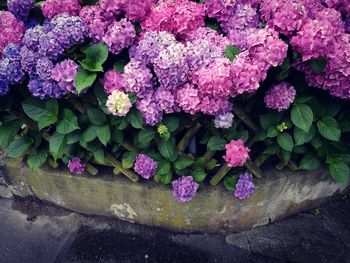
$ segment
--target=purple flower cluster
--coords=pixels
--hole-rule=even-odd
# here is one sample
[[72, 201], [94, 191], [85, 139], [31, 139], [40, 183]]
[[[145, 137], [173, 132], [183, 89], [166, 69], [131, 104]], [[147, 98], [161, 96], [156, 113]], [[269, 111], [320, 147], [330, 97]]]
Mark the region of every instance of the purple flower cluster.
[[73, 157], [68, 163], [67, 166], [72, 174], [76, 174], [78, 175], [82, 174], [85, 170], [85, 165], [81, 160], [81, 159], [77, 157]]
[[149, 179], [155, 175], [157, 167], [158, 167], [158, 163], [154, 160], [148, 156], [144, 154], [138, 154], [136, 160], [134, 167], [135, 172], [137, 173], [145, 179]]
[[25, 30], [23, 22], [17, 19], [11, 12], [5, 11], [0, 11], [0, 37], [1, 35], [0, 42], [0, 56], [3, 51], [3, 50], [7, 45], [11, 43], [16, 44], [20, 44], [22, 40]]
[[253, 195], [255, 191], [255, 188], [252, 175], [247, 172], [246, 172], [241, 175], [240, 176], [238, 181], [236, 185], [236, 188], [234, 192], [234, 196], [239, 199], [241, 200], [246, 199]]
[[196, 194], [197, 190], [199, 186], [198, 183], [194, 182], [192, 176], [184, 176], [179, 178], [179, 179], [172, 182], [173, 193], [173, 197], [178, 201], [183, 203], [188, 202], [194, 198]]
[[264, 100], [267, 108], [276, 109], [274, 110], [282, 111], [288, 109], [293, 102], [295, 98], [296, 94], [296, 92], [293, 86], [286, 82], [283, 82], [279, 84], [274, 86], [270, 89], [267, 92]]
[[17, 17], [15, 18], [17, 18], [23, 21], [26, 21], [29, 14], [30, 10], [34, 4], [34, 0], [7, 0], [7, 4], [8, 10], [9, 11]]
[[80, 0], [46, 0], [43, 5], [42, 7], [42, 11], [45, 17], [49, 18], [53, 18], [55, 16], [59, 14], [65, 13], [74, 16], [78, 15], [81, 8], [79, 1]]

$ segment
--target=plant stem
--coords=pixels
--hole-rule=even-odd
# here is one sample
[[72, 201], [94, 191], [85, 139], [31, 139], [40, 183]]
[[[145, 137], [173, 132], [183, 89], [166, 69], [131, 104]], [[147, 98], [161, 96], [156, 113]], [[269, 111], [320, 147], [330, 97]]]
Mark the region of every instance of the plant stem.
[[266, 160], [271, 156], [266, 154], [262, 154], [254, 161], [255, 165], [259, 167], [264, 164]]
[[184, 152], [190, 142], [190, 141], [192, 138], [198, 131], [202, 126], [200, 123], [196, 122], [195, 122], [187, 132], [181, 140], [178, 145], [178, 148], [179, 152]]
[[98, 170], [93, 166], [87, 162], [84, 162], [85, 166], [85, 170], [91, 174], [92, 175], [96, 176], [98, 174]]
[[245, 164], [244, 165], [247, 170], [250, 171], [253, 176], [259, 179], [262, 178], [262, 172], [259, 167], [254, 164], [255, 163], [250, 160], [247, 160]]
[[210, 183], [212, 186], [216, 186], [225, 176], [231, 169], [231, 167], [228, 167], [228, 165], [226, 162], [214, 176], [211, 180]]
[[59, 167], [58, 163], [51, 158], [50, 157], [47, 161], [47, 163], [51, 168], [56, 169]]
[[209, 161], [215, 156], [216, 152], [216, 151], [207, 150], [203, 156], [204, 158], [207, 162]]
[[107, 162], [108, 162], [116, 168], [118, 168], [120, 171], [122, 173], [132, 181], [135, 182], [139, 181], [139, 176], [135, 173], [127, 169], [123, 168], [121, 163], [111, 155], [107, 153], [105, 159], [106, 157]]
[[232, 109], [234, 114], [249, 128], [255, 132], [257, 132], [259, 130], [258, 128], [248, 115], [240, 106], [236, 104], [237, 105], [233, 105]]

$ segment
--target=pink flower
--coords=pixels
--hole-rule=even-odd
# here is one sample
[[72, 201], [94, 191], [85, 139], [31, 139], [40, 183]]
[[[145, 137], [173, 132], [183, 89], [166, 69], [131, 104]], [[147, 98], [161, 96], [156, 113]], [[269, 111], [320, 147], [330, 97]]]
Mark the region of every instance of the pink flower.
[[1, 35], [0, 42], [0, 55], [6, 46], [11, 43], [15, 44], [19, 44], [21, 41], [24, 34], [25, 30], [23, 22], [17, 19], [12, 13], [5, 11], [0, 11], [0, 37]]
[[273, 109], [277, 109], [275, 110], [282, 111], [288, 109], [295, 98], [296, 92], [293, 86], [286, 82], [283, 82], [279, 84], [274, 86], [267, 92], [264, 100], [267, 107]]
[[72, 16], [76, 16], [78, 15], [81, 8], [81, 7], [78, 0], [46, 0], [43, 5], [42, 7], [42, 11], [44, 16], [50, 18], [52, 18], [57, 15], [62, 13], [66, 13]]
[[230, 143], [225, 146], [226, 150], [226, 155], [224, 156], [223, 157], [226, 162], [227, 162], [229, 167], [239, 167], [243, 166], [248, 159], [250, 159], [249, 155], [250, 149], [244, 146], [244, 142], [241, 140], [232, 140]]
[[199, 108], [201, 101], [199, 91], [191, 86], [191, 85], [187, 83], [180, 87], [177, 91], [177, 101], [179, 105], [184, 112], [189, 113], [193, 115], [199, 111], [201, 109]]
[[121, 73], [114, 71], [116, 70], [110, 69], [112, 70], [109, 70], [105, 73], [103, 78], [101, 81], [101, 83], [104, 87], [106, 94], [110, 94], [115, 90], [124, 91], [124, 89], [122, 85], [123, 76]]

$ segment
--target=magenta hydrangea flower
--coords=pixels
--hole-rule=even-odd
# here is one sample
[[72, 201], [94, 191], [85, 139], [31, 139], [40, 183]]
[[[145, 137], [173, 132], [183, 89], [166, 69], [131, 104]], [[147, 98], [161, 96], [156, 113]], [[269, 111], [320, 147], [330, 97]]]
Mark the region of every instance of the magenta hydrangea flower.
[[70, 160], [69, 161], [67, 165], [71, 173], [79, 175], [83, 173], [85, 170], [85, 165], [81, 160], [80, 158], [76, 157], [75, 157]]
[[230, 69], [230, 61], [225, 58], [215, 60], [212, 64], [207, 67], [204, 67], [196, 71], [192, 79], [193, 83], [197, 86], [201, 94], [208, 95], [215, 97], [228, 97], [230, 94], [231, 87], [233, 84], [231, 80]]
[[75, 77], [78, 72], [80, 68], [80, 66], [70, 59], [66, 59], [59, 63], [55, 65], [55, 66], [52, 70], [51, 74], [51, 78], [56, 81], [61, 88], [65, 90], [69, 93], [78, 94], [74, 83]]
[[176, 96], [178, 105], [183, 111], [192, 115], [195, 115], [199, 110], [200, 112], [200, 105], [201, 101], [200, 96], [198, 89], [193, 88], [188, 82], [181, 87], [177, 90], [177, 94]]
[[350, 33], [350, 16], [346, 18], [345, 21], [345, 31], [346, 33]]
[[27, 18], [32, 7], [34, 3], [34, 0], [7, 0], [7, 4], [8, 10], [9, 11], [14, 14], [17, 18], [23, 21], [25, 21]]
[[207, 14], [210, 18], [214, 18], [218, 20], [219, 21], [227, 21], [232, 14], [233, 14], [237, 0], [206, 0], [205, 3], [205, 10]]
[[115, 21], [108, 29], [104, 37], [103, 36], [103, 41], [106, 43], [109, 48], [110, 52], [117, 54], [121, 52], [124, 48], [126, 48], [130, 47], [133, 43], [136, 37], [136, 33], [135, 28], [132, 23], [126, 20], [127, 19], [122, 19], [119, 21]]
[[163, 116], [163, 112], [159, 105], [158, 101], [155, 100], [155, 97], [153, 92], [147, 92], [143, 97], [137, 100], [136, 107], [141, 113], [144, 121], [147, 124], [153, 126], [157, 124], [161, 121]]
[[274, 86], [269, 90], [267, 92], [264, 100], [266, 105], [266, 107], [280, 111], [282, 111], [288, 109], [293, 102], [295, 98], [296, 94], [296, 92], [293, 86], [286, 82], [283, 82], [279, 84]]
[[123, 0], [122, 7], [122, 8], [125, 13], [126, 18], [131, 21], [141, 21], [145, 19], [151, 10], [152, 5], [157, 1], [153, 0], [136, 1], [132, 0]]
[[158, 166], [158, 163], [154, 160], [148, 156], [144, 154], [138, 154], [136, 160], [134, 167], [134, 171], [138, 174], [145, 179], [149, 179], [155, 175], [156, 174], [156, 170]]
[[115, 15], [116, 16], [120, 14], [122, 10], [121, 9], [123, 0], [99, 0], [99, 5], [107, 14], [107, 15], [111, 16]]
[[188, 34], [185, 40], [190, 41], [198, 40], [200, 39], [209, 41], [212, 45], [222, 49], [224, 52], [228, 45], [232, 45], [228, 38], [218, 33], [219, 32], [208, 27], [201, 27]]
[[225, 149], [226, 147], [226, 155], [224, 156], [223, 157], [226, 162], [227, 162], [229, 167], [239, 167], [243, 166], [248, 159], [250, 159], [249, 154], [250, 150], [249, 148], [244, 146], [244, 142], [241, 140], [232, 140], [230, 143], [226, 144]]
[[88, 29], [88, 35], [96, 42], [101, 41], [106, 32], [108, 27], [113, 21], [114, 20], [110, 17], [106, 16], [103, 9], [102, 9], [98, 6], [84, 6], [81, 10], [79, 16], [84, 20], [87, 25]]
[[201, 102], [199, 106], [199, 111], [200, 111], [205, 114], [211, 115], [215, 115], [220, 114], [220, 113], [229, 111], [232, 107], [232, 106], [228, 99], [227, 98], [215, 97], [201, 94], [200, 97]]
[[103, 79], [102, 78], [101, 83], [104, 87], [104, 89], [106, 94], [110, 94], [115, 90], [124, 91], [124, 89], [122, 85], [123, 76], [122, 73], [116, 72], [116, 71], [112, 69], [110, 70], [109, 70], [105, 73]]
[[252, 175], [247, 172], [246, 172], [241, 175], [240, 176], [238, 181], [236, 185], [236, 188], [234, 192], [234, 196], [239, 199], [241, 200], [246, 199], [253, 195], [255, 191], [255, 188]]
[[135, 60], [131, 60], [125, 67], [124, 69], [122, 85], [125, 89], [127, 92], [136, 93], [138, 97], [143, 97], [146, 92], [152, 90], [153, 90], [154, 82], [152, 73], [150, 69], [140, 62]]
[[79, 0], [46, 0], [43, 5], [42, 8], [43, 15], [48, 18], [52, 18], [57, 15], [59, 14], [66, 13], [70, 15], [74, 16], [78, 15], [81, 8], [80, 3], [79, 5]]
[[199, 185], [198, 183], [194, 182], [193, 177], [191, 176], [183, 176], [179, 178], [179, 179], [172, 182], [173, 193], [173, 197], [178, 201], [183, 203], [188, 202], [194, 198], [198, 189]]
[[227, 112], [216, 115], [215, 118], [214, 123], [216, 128], [228, 129], [229, 128], [232, 126], [233, 122], [234, 115], [230, 112]]
[[156, 91], [154, 95], [155, 97], [155, 101], [157, 101], [161, 110], [168, 114], [171, 113], [177, 112], [179, 109], [178, 105], [177, 105], [175, 93], [174, 91], [171, 91], [163, 87], [159, 87]]
[[350, 5], [348, 1], [349, 0], [323, 0], [328, 7], [333, 8], [334, 8], [343, 14], [343, 15], [348, 16], [350, 15]]
[[17, 19], [11, 12], [5, 11], [0, 11], [0, 37], [1, 35], [0, 42], [0, 55], [5, 47], [9, 44], [11, 43], [16, 44], [20, 44], [22, 40], [25, 30], [23, 22]]

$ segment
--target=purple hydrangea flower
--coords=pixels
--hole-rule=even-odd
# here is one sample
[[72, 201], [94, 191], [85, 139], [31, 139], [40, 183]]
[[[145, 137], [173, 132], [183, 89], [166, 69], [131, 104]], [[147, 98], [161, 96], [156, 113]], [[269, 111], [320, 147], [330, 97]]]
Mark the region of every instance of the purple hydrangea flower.
[[45, 57], [41, 57], [37, 62], [36, 67], [36, 72], [39, 77], [44, 80], [50, 80], [51, 78], [51, 72], [54, 66], [52, 62], [49, 58]]
[[350, 33], [350, 16], [346, 18], [345, 21], [345, 31], [348, 33]]
[[41, 99], [56, 98], [62, 98], [65, 94], [66, 96], [67, 92], [58, 86], [57, 82], [53, 81], [45, 81], [41, 79], [38, 77], [33, 77], [33, 78], [29, 80], [28, 88], [32, 95]]
[[145, 179], [148, 179], [152, 177], [156, 174], [156, 170], [158, 166], [158, 163], [154, 160], [148, 156], [144, 154], [138, 154], [136, 160], [134, 167], [135, 172], [137, 173]]
[[2, 79], [6, 79], [6, 81], [10, 84], [14, 84], [22, 82], [24, 79], [24, 73], [22, 69], [21, 65], [19, 61], [15, 61], [8, 59], [2, 59], [0, 62], [0, 75]]
[[76, 157], [74, 157], [69, 161], [67, 165], [71, 173], [79, 175], [83, 173], [85, 170], [85, 165], [81, 160], [80, 158]]
[[0, 37], [1, 35], [0, 42], [0, 53], [2, 53], [3, 49], [10, 43], [20, 44], [22, 40], [25, 30], [24, 25], [22, 21], [17, 19], [11, 12], [5, 11], [0, 11]]
[[26, 46], [23, 46], [21, 49], [20, 54], [21, 52], [21, 65], [23, 70], [30, 75], [32, 75], [35, 73], [36, 69], [37, 59], [38, 61], [39, 56], [38, 54], [30, 49]]
[[7, 4], [8, 10], [14, 14], [17, 18], [23, 21], [25, 21], [27, 18], [29, 14], [30, 10], [34, 4], [34, 0], [7, 0]]
[[176, 102], [176, 98], [174, 92], [171, 91], [163, 87], [160, 87], [156, 90], [155, 95], [155, 101], [157, 101], [161, 110], [162, 110], [167, 114], [176, 112], [179, 108]]
[[25, 46], [32, 50], [37, 51], [39, 47], [39, 43], [41, 36], [42, 36], [46, 33], [44, 27], [40, 25], [38, 25], [34, 27], [27, 30], [26, 31], [23, 38], [23, 42]]
[[230, 112], [225, 112], [227, 113], [222, 113], [215, 116], [215, 118], [214, 123], [216, 128], [220, 128], [227, 129], [231, 127], [233, 122], [234, 115]]
[[124, 48], [127, 48], [132, 45], [136, 37], [136, 33], [134, 25], [130, 22], [125, 19], [121, 19], [120, 21], [116, 21], [110, 26], [102, 40], [107, 44], [111, 53], [117, 54], [121, 52]]
[[158, 101], [156, 101], [153, 92], [149, 92], [145, 94], [143, 98], [138, 99], [138, 100], [136, 104], [137, 109], [141, 112], [144, 122], [149, 125], [153, 126], [157, 124], [162, 120], [163, 114], [163, 113], [159, 105]]
[[19, 45], [17, 44], [8, 44], [3, 51], [2, 58], [7, 58], [11, 60], [13, 60], [20, 61], [21, 59], [20, 49], [21, 49]]
[[125, 16], [131, 21], [141, 21], [146, 18], [151, 9], [151, 5], [156, 1], [152, 0], [137, 1], [131, 0], [123, 0], [122, 5], [123, 11], [125, 12]]
[[40, 56], [46, 56], [50, 58], [51, 59], [57, 59], [59, 55], [60, 55], [64, 52], [64, 48], [58, 40], [56, 34], [52, 32], [48, 32], [50, 33], [44, 34], [42, 35], [39, 40], [39, 47], [38, 52]]
[[8, 82], [1, 79], [0, 80], [0, 96], [2, 96], [6, 95], [9, 91], [9, 86]]
[[173, 192], [173, 196], [177, 201], [182, 202], [187, 202], [193, 199], [196, 194], [197, 190], [199, 186], [198, 183], [194, 182], [192, 176], [184, 176], [179, 178], [179, 179], [172, 182]]
[[236, 188], [234, 192], [234, 196], [239, 199], [241, 200], [249, 198], [250, 196], [254, 194], [255, 190], [255, 185], [254, 187], [253, 179], [252, 175], [247, 172], [245, 172], [245, 173], [241, 175], [236, 185]]
[[55, 66], [52, 70], [51, 74], [51, 78], [56, 81], [57, 81], [59, 86], [68, 93], [78, 94], [74, 84], [75, 77], [77, 73], [80, 68], [78, 64], [76, 64], [73, 60], [67, 59], [63, 61], [55, 65]]
[[293, 86], [286, 82], [283, 82], [279, 84], [274, 86], [267, 92], [264, 100], [267, 107], [273, 109], [277, 109], [275, 110], [282, 111], [288, 109], [293, 102], [295, 98], [296, 94], [296, 92]]

